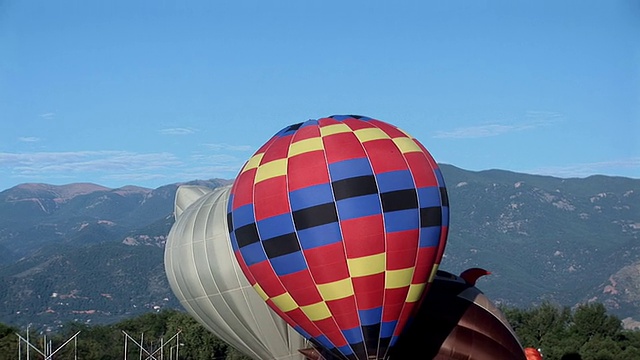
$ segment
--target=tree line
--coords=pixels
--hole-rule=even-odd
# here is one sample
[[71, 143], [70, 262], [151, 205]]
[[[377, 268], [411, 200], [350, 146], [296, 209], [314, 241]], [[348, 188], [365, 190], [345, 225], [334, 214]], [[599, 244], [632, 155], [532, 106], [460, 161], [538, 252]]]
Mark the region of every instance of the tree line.
[[[28, 338], [31, 344], [30, 359], [45, 359], [40, 353], [49, 354], [55, 351], [54, 359], [61, 360], [71, 359], [98, 360], [125, 359], [125, 351], [129, 359], [150, 358], [172, 360], [186, 359], [199, 360], [251, 360], [213, 335], [185, 312], [174, 310], [165, 310], [157, 313], [150, 313], [109, 325], [89, 325], [72, 322], [64, 325], [58, 332], [43, 335], [31, 329]], [[608, 313], [601, 303], [584, 304], [574, 308], [554, 306], [548, 302], [535, 307], [524, 309], [502, 307], [503, 311], [524, 347], [539, 348], [546, 360], [640, 360], [640, 331], [623, 329], [620, 319]], [[8, 325], [0, 324], [0, 360], [26, 359], [27, 332]]]
[[[126, 354], [126, 359], [154, 359], [175, 360], [181, 359], [206, 360], [251, 360], [212, 334], [185, 312], [174, 310], [164, 310], [160, 312], [148, 313], [113, 324], [103, 325], [90, 325], [73, 322], [67, 323], [56, 332], [45, 335], [31, 329], [28, 339], [31, 344], [29, 359], [45, 359], [40, 353], [49, 354], [57, 350], [53, 358], [57, 360], [75, 359], [90, 360], [107, 360], [124, 359]], [[27, 337], [26, 330], [0, 324], [0, 360], [14, 360], [19, 357], [26, 360]], [[76, 339], [63, 347], [62, 345], [77, 334]]]
[[508, 308], [501, 308], [524, 347], [535, 347], [540, 350], [545, 360], [635, 360], [640, 359], [640, 330], [625, 330], [619, 318], [613, 315], [608, 314], [603, 304], [599, 303], [589, 303], [580, 305], [574, 308], [555, 306], [549, 303], [544, 303], [539, 306], [528, 309]]

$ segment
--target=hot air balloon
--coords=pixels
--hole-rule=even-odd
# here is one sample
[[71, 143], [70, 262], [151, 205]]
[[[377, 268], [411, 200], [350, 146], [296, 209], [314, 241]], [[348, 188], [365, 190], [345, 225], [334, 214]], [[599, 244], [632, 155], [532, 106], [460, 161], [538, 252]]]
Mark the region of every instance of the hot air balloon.
[[233, 249], [243, 272], [264, 301], [292, 326], [312, 342], [326, 359], [385, 359], [428, 288], [441, 259], [447, 237], [449, 213], [445, 185], [438, 165], [420, 142], [391, 124], [370, 117], [335, 115], [286, 127], [274, 135], [247, 161], [234, 182], [228, 205], [228, 223]]
[[477, 277], [488, 272], [475, 268], [464, 272], [460, 277], [439, 269], [430, 289], [426, 295], [420, 309], [398, 341], [397, 346], [392, 349], [391, 358], [401, 360], [409, 358], [444, 360], [456, 359], [477, 360], [532, 360], [523, 348], [505, 316], [474, 284]]
[[305, 359], [297, 350], [309, 347], [308, 342], [269, 308], [253, 289], [242, 273], [232, 252], [226, 221], [226, 209], [230, 186], [219, 188], [213, 190], [203, 187], [183, 185], [177, 189], [175, 207], [176, 221], [169, 232], [165, 252], [165, 270], [172, 290], [188, 313], [215, 335], [253, 359], [271, 360], [275, 359], [298, 360]]

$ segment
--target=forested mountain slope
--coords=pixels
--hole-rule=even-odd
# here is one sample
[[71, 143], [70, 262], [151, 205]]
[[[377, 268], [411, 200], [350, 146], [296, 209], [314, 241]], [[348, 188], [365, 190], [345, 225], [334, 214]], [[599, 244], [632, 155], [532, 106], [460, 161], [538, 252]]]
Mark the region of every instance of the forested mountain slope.
[[[492, 275], [481, 279], [477, 286], [496, 302], [522, 308], [545, 301], [570, 306], [587, 301], [603, 302], [618, 317], [640, 319], [640, 179], [602, 176], [594, 176], [582, 179], [565, 179], [495, 170], [472, 172], [442, 163], [442, 169], [448, 190], [451, 216], [448, 242], [440, 269], [456, 273], [476, 265], [491, 271]], [[167, 283], [163, 267], [163, 246], [173, 221], [172, 211], [175, 192], [179, 184], [169, 184], [153, 190], [132, 186], [112, 190], [96, 184], [73, 184], [58, 186], [43, 184], [23, 184], [0, 192], [0, 322], [15, 324], [39, 323], [54, 326], [68, 320], [111, 322], [153, 309], [179, 307]], [[189, 183], [213, 187], [229, 184], [231, 180], [214, 179]]]

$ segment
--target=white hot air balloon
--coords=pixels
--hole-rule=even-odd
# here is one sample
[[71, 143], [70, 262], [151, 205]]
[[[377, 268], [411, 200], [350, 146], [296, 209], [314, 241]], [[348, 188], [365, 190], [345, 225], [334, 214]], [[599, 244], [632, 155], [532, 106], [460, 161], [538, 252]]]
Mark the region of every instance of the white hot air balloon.
[[176, 194], [175, 209], [176, 220], [168, 236], [165, 252], [165, 270], [172, 290], [188, 313], [215, 335], [245, 354], [255, 359], [264, 359], [301, 360], [305, 358], [298, 350], [310, 347], [307, 341], [275, 313], [269, 307], [251, 286], [240, 269], [232, 250], [227, 224], [227, 203], [231, 187], [227, 186], [213, 190], [204, 187], [183, 185], [179, 187]]

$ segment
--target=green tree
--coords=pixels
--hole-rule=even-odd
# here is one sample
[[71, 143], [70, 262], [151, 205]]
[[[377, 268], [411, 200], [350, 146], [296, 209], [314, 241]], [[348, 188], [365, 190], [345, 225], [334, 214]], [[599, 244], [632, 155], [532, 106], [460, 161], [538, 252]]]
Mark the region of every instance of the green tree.
[[78, 353], [82, 355], [84, 359], [115, 359], [123, 357], [122, 346], [122, 334], [111, 326], [101, 325], [90, 326], [82, 324], [72, 323], [67, 326], [64, 331], [65, 335], [70, 336], [80, 331], [78, 345]]
[[[624, 330], [618, 318], [608, 314], [602, 304], [587, 304], [579, 306], [572, 311], [566, 307], [556, 307], [547, 302], [539, 306], [527, 309], [502, 308], [504, 313], [524, 346], [541, 348], [545, 360], [640, 360], [640, 331]], [[54, 349], [58, 348], [68, 339], [78, 332], [77, 355], [75, 346], [62, 347], [55, 358], [62, 360], [78, 358], [84, 360], [100, 360], [123, 359], [124, 330], [140, 342], [140, 336], [144, 333], [144, 345], [148, 350], [151, 343], [156, 350], [161, 342], [165, 344], [164, 353], [166, 358], [174, 357], [179, 346], [179, 360], [251, 360], [212, 334], [186, 313], [173, 310], [168, 310], [158, 313], [150, 313], [110, 325], [87, 325], [73, 322], [66, 324], [55, 333], [47, 334], [47, 339], [51, 341]], [[17, 328], [0, 324], [0, 360], [16, 360], [18, 345]], [[139, 350], [134, 344], [129, 342], [129, 358], [138, 358]], [[42, 338], [31, 331], [30, 340], [37, 341]], [[167, 343], [178, 333], [174, 343]]]
[[11, 360], [15, 359], [18, 351], [18, 338], [16, 334], [18, 331], [16, 328], [0, 324], [0, 360]]
[[580, 353], [583, 359], [584, 360], [617, 360], [621, 350], [619, 345], [610, 337], [599, 334], [595, 334], [586, 341], [580, 349]]
[[225, 358], [230, 347], [223, 341], [212, 334], [190, 316], [186, 313], [174, 312], [169, 319], [167, 327], [170, 333], [174, 334], [180, 332], [179, 340], [182, 345], [180, 347], [180, 355], [186, 358], [196, 360], [223, 359]]
[[234, 348], [233, 347], [229, 347], [229, 351], [227, 353], [225, 360], [251, 360], [251, 358], [243, 354]]
[[557, 347], [559, 339], [565, 338], [568, 324], [571, 318], [571, 312], [569, 308], [560, 308], [555, 306], [548, 302], [546, 302], [537, 307], [526, 310], [504, 310], [505, 314], [508, 318], [512, 326], [523, 344], [528, 347], [543, 348]]
[[502, 309], [524, 346], [530, 346], [542, 349], [545, 360], [567, 360], [571, 359], [592, 360], [606, 360], [610, 359], [623, 360], [640, 359], [640, 331], [623, 331], [621, 322], [617, 317], [608, 314], [603, 304], [597, 303], [583, 304], [577, 307], [572, 312], [568, 307], [559, 308], [548, 303], [544, 303], [537, 307], [524, 310], [520, 309]]
[[600, 303], [581, 304], [574, 310], [573, 319], [572, 330], [584, 339], [585, 343], [587, 341], [596, 335], [600, 335], [604, 337], [612, 337], [617, 335], [622, 329], [622, 324], [619, 318], [612, 315], [608, 315], [606, 309], [603, 304]]

